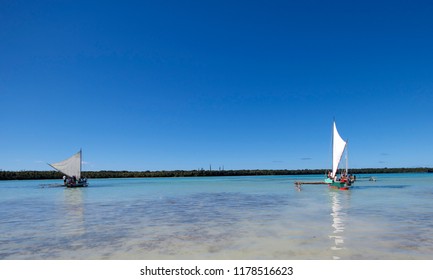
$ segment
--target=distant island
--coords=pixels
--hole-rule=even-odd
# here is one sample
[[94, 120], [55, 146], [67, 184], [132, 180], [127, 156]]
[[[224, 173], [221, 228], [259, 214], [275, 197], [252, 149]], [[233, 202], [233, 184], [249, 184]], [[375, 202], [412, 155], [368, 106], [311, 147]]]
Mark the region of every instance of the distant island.
[[[83, 171], [81, 176], [88, 178], [148, 178], [171, 177], [194, 177], [217, 176], [253, 176], [276, 175], [309, 175], [326, 174], [327, 170], [325, 169], [300, 169], [298, 170], [188, 170], [158, 171], [113, 171], [109, 170], [95, 171]], [[47, 179], [60, 179], [63, 175], [56, 171], [0, 171], [0, 180], [24, 180]], [[362, 174], [396, 173], [433, 173], [433, 168], [421, 167], [419, 168], [370, 168], [350, 169], [350, 173], [355, 175]]]

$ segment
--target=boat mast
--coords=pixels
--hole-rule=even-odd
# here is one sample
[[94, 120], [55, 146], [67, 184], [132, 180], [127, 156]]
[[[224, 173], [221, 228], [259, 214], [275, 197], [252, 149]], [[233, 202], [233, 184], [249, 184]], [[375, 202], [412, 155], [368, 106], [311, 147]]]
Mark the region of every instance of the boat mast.
[[332, 137], [331, 135], [332, 140], [331, 141], [331, 166], [330, 164], [331, 168], [331, 176], [335, 178], [336, 178], [336, 174], [333, 174], [332, 170], [333, 168], [333, 164], [334, 158], [333, 160], [334, 154], [333, 150], [334, 148], [334, 130], [335, 122], [335, 118], [334, 116], [332, 127], [331, 129], [331, 133]]
[[346, 176], [348, 176], [348, 140], [346, 140]]
[[81, 178], [82, 164], [82, 148], [80, 148], [80, 178], [76, 178], [79, 179]]

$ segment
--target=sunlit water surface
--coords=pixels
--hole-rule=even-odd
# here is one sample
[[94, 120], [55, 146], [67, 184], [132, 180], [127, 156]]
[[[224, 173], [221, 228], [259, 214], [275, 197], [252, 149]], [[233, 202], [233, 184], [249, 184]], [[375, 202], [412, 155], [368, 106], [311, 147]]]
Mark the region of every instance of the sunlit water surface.
[[56, 186], [60, 181], [56, 180], [36, 181], [0, 181], [0, 259], [252, 259], [433, 259], [433, 174], [388, 174], [373, 176], [378, 180], [369, 182], [369, 175], [361, 176], [351, 191], [332, 191], [325, 185], [303, 185], [300, 190], [294, 187], [294, 181], [323, 181], [322, 176], [278, 176], [130, 179], [90, 179], [88, 188], [72, 189]]

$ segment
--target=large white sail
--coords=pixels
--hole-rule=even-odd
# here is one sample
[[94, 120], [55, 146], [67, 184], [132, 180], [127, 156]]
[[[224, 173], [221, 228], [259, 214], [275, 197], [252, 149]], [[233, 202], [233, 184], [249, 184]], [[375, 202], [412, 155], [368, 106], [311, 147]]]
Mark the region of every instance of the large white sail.
[[81, 176], [81, 149], [80, 151], [71, 157], [63, 161], [57, 163], [49, 164], [51, 166], [57, 170], [68, 176], [72, 177], [75, 176], [78, 180]]
[[342, 139], [337, 130], [335, 121], [334, 120], [333, 133], [333, 160], [332, 177], [336, 176], [336, 173], [345, 148], [346, 146], [346, 142]]

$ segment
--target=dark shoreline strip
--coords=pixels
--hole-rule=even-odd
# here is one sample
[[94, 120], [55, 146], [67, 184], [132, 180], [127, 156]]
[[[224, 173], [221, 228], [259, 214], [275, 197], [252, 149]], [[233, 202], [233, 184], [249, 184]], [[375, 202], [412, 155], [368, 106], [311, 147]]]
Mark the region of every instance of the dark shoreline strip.
[[[255, 176], [278, 175], [319, 175], [323, 173], [324, 177], [328, 170], [322, 169], [301, 169], [299, 170], [188, 170], [158, 171], [113, 171], [109, 170], [95, 171], [86, 171], [82, 172], [83, 177], [92, 178], [148, 178], [171, 177], [195, 177], [218, 176]], [[26, 180], [49, 179], [59, 179], [63, 176], [61, 173], [54, 171], [0, 171], [0, 180]], [[422, 167], [420, 168], [372, 168], [350, 169], [350, 174], [368, 174], [391, 173], [433, 173], [433, 168]]]

